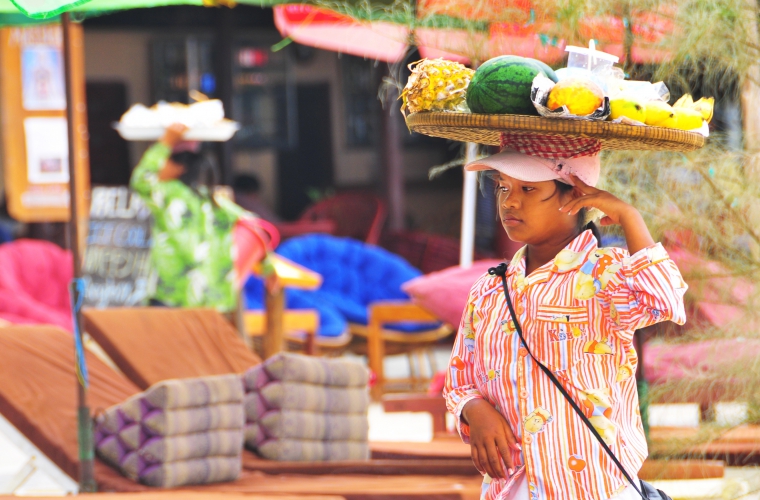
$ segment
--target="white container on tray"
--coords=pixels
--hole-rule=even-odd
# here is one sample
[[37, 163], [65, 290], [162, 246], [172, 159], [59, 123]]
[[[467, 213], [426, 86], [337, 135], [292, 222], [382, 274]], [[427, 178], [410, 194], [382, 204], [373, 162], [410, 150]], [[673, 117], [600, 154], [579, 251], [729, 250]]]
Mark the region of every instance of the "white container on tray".
[[[189, 128], [183, 136], [183, 139], [188, 141], [217, 142], [224, 142], [230, 140], [241, 127], [237, 122], [226, 120], [217, 123], [212, 126]], [[131, 126], [117, 122], [112, 125], [123, 139], [130, 141], [155, 141], [160, 139], [164, 134], [166, 127], [158, 126], [147, 127]]]
[[208, 99], [188, 105], [177, 103], [160, 102], [150, 108], [140, 104], [133, 105], [122, 117], [120, 121], [113, 126], [125, 140], [136, 141], [154, 141], [161, 138], [166, 128], [174, 123], [181, 123], [189, 127], [182, 138], [191, 141], [206, 141], [223, 142], [229, 140], [240, 128], [238, 123], [224, 118], [224, 111], [222, 102], [216, 99]]
[[606, 95], [608, 90], [608, 81], [611, 79], [624, 79], [624, 74], [621, 68], [614, 66], [619, 60], [617, 56], [596, 50], [593, 40], [589, 42], [589, 47], [567, 46], [565, 50], [569, 53], [567, 67], [557, 70], [556, 73], [559, 80], [571, 78], [586, 78], [590, 79], [602, 87]]
[[619, 57], [603, 52], [595, 50], [595, 46], [592, 40], [589, 47], [567, 46], [565, 50], [569, 53], [568, 59], [567, 68], [572, 68], [585, 69], [591, 72], [599, 73], [603, 73], [612, 69], [613, 65], [619, 62]]

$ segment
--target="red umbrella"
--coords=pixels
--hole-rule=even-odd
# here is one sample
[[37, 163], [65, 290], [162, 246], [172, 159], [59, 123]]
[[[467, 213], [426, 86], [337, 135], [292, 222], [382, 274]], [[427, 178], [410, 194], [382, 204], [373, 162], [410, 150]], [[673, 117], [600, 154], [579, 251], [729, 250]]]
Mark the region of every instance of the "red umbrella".
[[[555, 21], [551, 19], [536, 19], [535, 12], [528, 1], [498, 0], [475, 4], [461, 0], [421, 0], [416, 7], [415, 21], [407, 23], [390, 20], [362, 19], [362, 13], [351, 16], [330, 9], [297, 3], [274, 6], [275, 24], [282, 35], [302, 44], [333, 51], [389, 62], [397, 62], [403, 59], [410, 45], [417, 45], [422, 56], [430, 58], [441, 57], [465, 63], [475, 60], [482, 61], [501, 54], [509, 54], [535, 58], [551, 64], [560, 62], [564, 57], [565, 41], [552, 36]], [[579, 25], [579, 36], [586, 40], [595, 39], [600, 50], [625, 58], [625, 39], [628, 33], [632, 37], [631, 54], [633, 63], [661, 62], [668, 54], [658, 45], [675, 28], [672, 20], [673, 8], [663, 8], [656, 12], [637, 12], [627, 17], [608, 15], [582, 18]], [[436, 23], [434, 19], [445, 20]]]

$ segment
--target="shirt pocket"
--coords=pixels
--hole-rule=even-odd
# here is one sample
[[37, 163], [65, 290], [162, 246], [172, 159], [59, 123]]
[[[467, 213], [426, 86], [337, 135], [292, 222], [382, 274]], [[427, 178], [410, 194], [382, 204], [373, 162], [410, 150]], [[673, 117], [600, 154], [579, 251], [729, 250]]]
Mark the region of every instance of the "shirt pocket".
[[576, 363], [582, 359], [584, 344], [589, 340], [589, 317], [587, 308], [583, 306], [567, 306], [539, 305], [536, 312], [535, 320], [537, 339], [535, 346], [529, 346], [536, 357], [555, 372], [569, 370]]

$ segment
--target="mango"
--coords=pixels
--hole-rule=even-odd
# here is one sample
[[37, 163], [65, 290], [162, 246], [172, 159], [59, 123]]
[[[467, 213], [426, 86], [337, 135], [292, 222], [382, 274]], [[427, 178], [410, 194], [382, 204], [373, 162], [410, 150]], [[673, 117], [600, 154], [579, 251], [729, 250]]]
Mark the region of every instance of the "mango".
[[579, 116], [585, 116], [592, 113], [601, 106], [604, 100], [604, 93], [600, 86], [588, 79], [580, 78], [569, 78], [559, 82], [552, 88], [547, 101], [547, 108], [554, 110], [566, 105], [571, 114]]

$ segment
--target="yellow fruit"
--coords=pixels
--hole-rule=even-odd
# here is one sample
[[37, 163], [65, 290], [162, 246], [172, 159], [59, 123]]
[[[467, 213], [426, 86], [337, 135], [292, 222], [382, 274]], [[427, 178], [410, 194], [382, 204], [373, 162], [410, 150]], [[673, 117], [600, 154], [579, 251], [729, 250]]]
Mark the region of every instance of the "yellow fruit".
[[412, 113], [434, 110], [452, 110], [464, 102], [466, 90], [475, 71], [467, 68], [462, 64], [438, 58], [433, 60], [425, 59], [409, 64], [411, 74], [405, 87], [400, 96], [403, 100], [402, 111], [408, 110]]
[[697, 110], [689, 108], [675, 108], [674, 111], [676, 122], [675, 128], [682, 130], [693, 130], [701, 127], [703, 123], [703, 115]]
[[645, 105], [646, 117], [645, 123], [648, 125], [669, 128], [675, 128], [676, 124], [676, 120], [673, 108], [666, 102], [658, 100], [647, 101]]
[[691, 107], [694, 103], [692, 96], [689, 94], [685, 94], [674, 103], [673, 108], [686, 107]]
[[604, 92], [597, 84], [590, 80], [579, 78], [570, 78], [559, 82], [551, 90], [547, 103], [547, 107], [551, 110], [555, 110], [566, 105], [571, 114], [579, 116], [584, 116], [592, 113], [601, 106], [604, 100]]
[[610, 111], [611, 109], [610, 119], [615, 120], [621, 117], [625, 117], [644, 123], [646, 119], [646, 110], [644, 105], [638, 100], [631, 97], [618, 97], [618, 98], [610, 100]]
[[705, 98], [701, 98], [692, 105], [692, 109], [694, 109], [700, 112], [704, 120], [709, 123], [713, 117], [714, 101], [715, 100], [713, 97]]
[[704, 120], [709, 123], [711, 120], [713, 115], [714, 101], [714, 97], [706, 98], [704, 97], [695, 102], [693, 100], [691, 94], [684, 94], [673, 106], [673, 108], [682, 108], [695, 110], [699, 112]]

